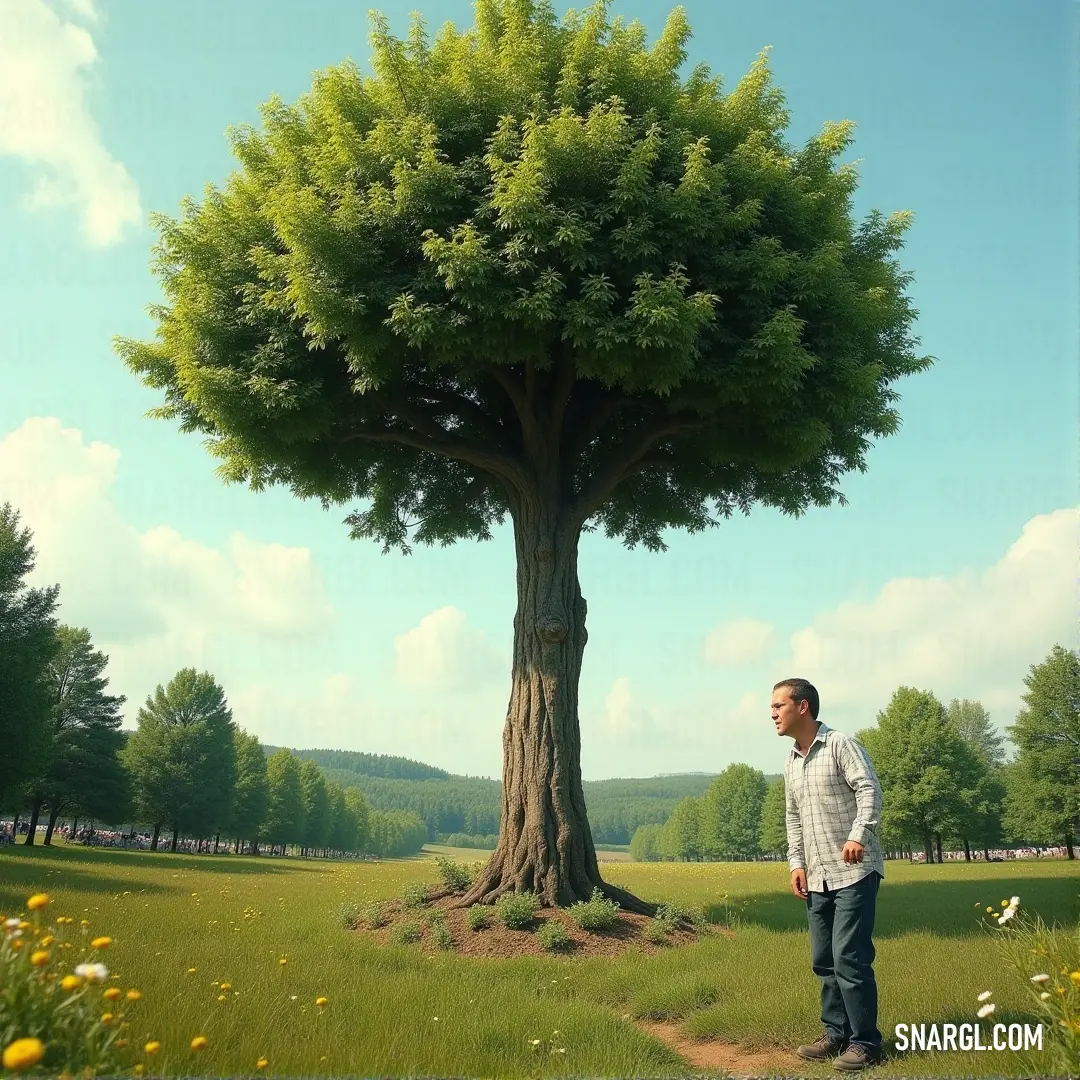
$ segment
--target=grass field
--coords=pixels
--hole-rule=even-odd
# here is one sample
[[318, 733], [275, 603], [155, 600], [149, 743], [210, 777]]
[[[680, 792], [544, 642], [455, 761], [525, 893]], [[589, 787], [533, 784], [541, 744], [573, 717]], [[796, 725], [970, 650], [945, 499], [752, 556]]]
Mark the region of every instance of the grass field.
[[[818, 1035], [818, 988], [809, 966], [804, 908], [786, 890], [786, 870], [781, 864], [606, 864], [605, 876], [649, 899], [710, 906], [716, 918], [731, 921], [734, 936], [712, 936], [686, 948], [650, 955], [632, 951], [616, 959], [563, 958], [487, 961], [423, 952], [418, 945], [381, 950], [363, 933], [343, 929], [340, 905], [397, 896], [408, 882], [437, 879], [429, 857], [363, 863], [156, 854], [58, 846], [53, 849], [0, 848], [0, 915], [19, 914], [31, 892], [46, 891], [54, 899], [47, 913], [89, 920], [91, 933], [111, 935], [108, 967], [145, 996], [128, 1011], [133, 1044], [160, 1040], [154, 1074], [253, 1074], [256, 1059], [266, 1057], [270, 1075], [674, 1076], [689, 1071], [667, 1046], [636, 1028], [634, 1019], [677, 1018], [689, 1033], [752, 1047], [793, 1046]], [[888, 1039], [896, 1022], [974, 1022], [979, 991], [993, 990], [998, 1020], [1024, 1019], [1025, 987], [1001, 962], [977, 911], [1017, 893], [1024, 908], [1076, 929], [1080, 880], [1075, 862], [1047, 861], [929, 866], [888, 863], [876, 930], [882, 1029]], [[1022, 1074], [1025, 1066], [1014, 1053], [943, 1053], [898, 1056], [877, 1070], [878, 1075]], [[807, 1069], [792, 1056], [791, 1073], [834, 1075], [828, 1066]], [[485, 855], [470, 849], [437, 849], [471, 862]], [[196, 1034], [210, 1041], [200, 1055], [188, 1048]], [[324, 1010], [313, 1004], [320, 994], [330, 999]], [[219, 1002], [222, 981], [233, 987]]]

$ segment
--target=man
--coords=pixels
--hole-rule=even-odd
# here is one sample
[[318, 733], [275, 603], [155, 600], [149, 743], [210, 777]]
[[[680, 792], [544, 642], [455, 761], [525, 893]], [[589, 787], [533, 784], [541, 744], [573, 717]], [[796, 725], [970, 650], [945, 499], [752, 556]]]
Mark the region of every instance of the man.
[[796, 1052], [804, 1060], [819, 1061], [835, 1058], [834, 1067], [843, 1070], [861, 1070], [880, 1061], [882, 1038], [877, 1026], [878, 995], [872, 965], [875, 953], [872, 937], [877, 891], [885, 870], [876, 831], [881, 811], [881, 787], [865, 750], [853, 738], [818, 721], [819, 694], [805, 679], [791, 678], [778, 683], [773, 689], [771, 713], [778, 734], [795, 740], [784, 767], [790, 881], [793, 893], [807, 904], [812, 966], [821, 983], [821, 1018], [826, 1031], [811, 1044], [800, 1046]]

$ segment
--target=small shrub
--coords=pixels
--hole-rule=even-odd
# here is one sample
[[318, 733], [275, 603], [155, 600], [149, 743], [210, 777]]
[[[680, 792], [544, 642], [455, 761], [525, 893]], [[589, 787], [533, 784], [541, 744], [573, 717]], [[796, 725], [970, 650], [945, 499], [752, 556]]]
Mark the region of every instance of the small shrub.
[[422, 939], [422, 932], [420, 924], [415, 921], [408, 921], [397, 924], [390, 932], [389, 939], [393, 944], [402, 945], [418, 942]]
[[569, 910], [571, 916], [582, 929], [589, 931], [608, 930], [618, 922], [619, 903], [605, 898], [599, 888], [595, 888], [590, 901], [575, 903]]
[[363, 915], [363, 910], [357, 902], [353, 901], [347, 901], [341, 905], [339, 912], [339, 917], [342, 925], [347, 929], [351, 930], [356, 928], [361, 922]]
[[455, 860], [443, 856], [439, 856], [434, 860], [443, 884], [446, 888], [455, 892], [464, 892], [472, 882], [473, 875], [467, 866]]
[[669, 933], [684, 927], [692, 927], [699, 930], [707, 921], [704, 913], [701, 909], [693, 908], [684, 908], [675, 904], [664, 904], [659, 907], [654, 918], [667, 926]]
[[468, 871], [470, 875], [470, 884], [476, 882], [487, 863], [481, 859], [468, 864]]
[[406, 886], [402, 894], [404, 905], [408, 908], [417, 908], [425, 906], [430, 901], [430, 893], [428, 885], [424, 883], [414, 883]]
[[363, 912], [362, 919], [370, 929], [378, 929], [387, 925], [391, 919], [391, 914], [387, 902], [381, 901], [370, 904]]
[[643, 932], [643, 937], [652, 944], [664, 944], [668, 943], [672, 927], [670, 923], [658, 917], [655, 917], [648, 922]]
[[478, 931], [486, 928], [489, 924], [491, 911], [487, 906], [480, 904], [474, 904], [468, 909], [467, 916], [467, 922], [470, 929], [474, 931]]
[[537, 932], [536, 936], [542, 947], [548, 951], [560, 951], [569, 948], [572, 944], [572, 940], [564, 925], [559, 921], [553, 919], [544, 923]]
[[540, 906], [539, 898], [531, 892], [504, 894], [496, 903], [496, 908], [499, 916], [505, 926], [510, 929], [525, 929], [531, 925]]
[[430, 918], [428, 924], [432, 939], [439, 949], [451, 949], [454, 944], [453, 935], [444, 917], [441, 912], [436, 912]]

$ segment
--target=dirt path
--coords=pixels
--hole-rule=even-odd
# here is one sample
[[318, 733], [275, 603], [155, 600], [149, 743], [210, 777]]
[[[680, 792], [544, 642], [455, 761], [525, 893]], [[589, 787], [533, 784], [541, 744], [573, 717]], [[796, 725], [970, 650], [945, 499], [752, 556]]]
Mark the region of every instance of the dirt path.
[[755, 1076], [800, 1075], [802, 1062], [791, 1052], [777, 1050], [747, 1051], [732, 1043], [709, 1040], [697, 1040], [681, 1031], [676, 1021], [637, 1021], [639, 1028], [662, 1041], [696, 1069], [728, 1072], [738, 1077]]

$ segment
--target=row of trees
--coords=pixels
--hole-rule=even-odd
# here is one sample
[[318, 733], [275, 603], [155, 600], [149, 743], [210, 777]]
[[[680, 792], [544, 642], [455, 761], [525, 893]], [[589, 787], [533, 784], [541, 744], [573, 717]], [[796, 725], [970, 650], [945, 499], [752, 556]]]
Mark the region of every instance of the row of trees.
[[314, 760], [301, 760], [287, 750], [279, 750], [268, 759], [256, 736], [243, 731], [233, 720], [221, 687], [209, 673], [183, 668], [165, 687], [159, 685], [138, 712], [135, 732], [121, 731], [123, 696], [108, 694], [105, 654], [94, 648], [89, 630], [60, 624], [57, 618], [59, 588], [33, 589], [24, 584], [35, 563], [30, 530], [19, 527], [18, 512], [6, 503], [0, 510], [0, 733], [7, 751], [0, 763], [0, 805], [29, 817], [26, 843], [34, 844], [42, 815], [48, 816], [44, 844], [49, 844], [61, 815], [113, 825], [145, 823], [152, 832], [151, 848], [157, 850], [162, 828], [170, 832], [173, 852], [181, 838], [210, 839], [217, 851], [222, 836], [257, 854], [262, 843], [283, 851], [291, 844], [305, 853], [402, 854], [419, 850], [427, 838], [425, 825], [415, 813], [372, 810], [362, 792], [328, 781]]
[[[870, 756], [882, 785], [883, 805], [879, 834], [884, 850], [896, 856], [922, 849], [928, 862], [943, 860], [943, 845], [962, 847], [968, 860], [975, 849], [985, 852], [1003, 843], [1062, 845], [1072, 859], [1080, 824], [1080, 655], [1057, 644], [1040, 664], [1032, 665], [1025, 682], [1024, 705], [1008, 732], [1017, 753], [1007, 762], [1004, 742], [979, 701], [953, 699], [946, 708], [931, 692], [901, 686], [878, 717], [876, 726], [856, 733]], [[769, 784], [761, 771], [736, 763], [719, 775], [702, 797], [683, 799], [665, 823], [641, 826], [631, 841], [631, 856], [641, 860], [750, 859], [787, 853], [783, 779]]]

